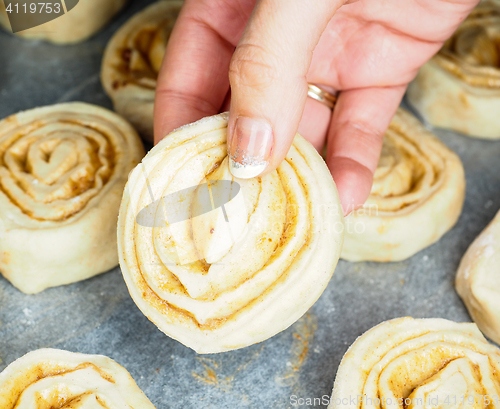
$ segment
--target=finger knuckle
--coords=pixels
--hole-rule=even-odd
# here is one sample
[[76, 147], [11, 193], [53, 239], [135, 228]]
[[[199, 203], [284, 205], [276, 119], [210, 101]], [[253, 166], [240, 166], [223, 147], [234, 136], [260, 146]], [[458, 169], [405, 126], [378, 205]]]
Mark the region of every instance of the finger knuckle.
[[261, 89], [270, 86], [278, 77], [276, 60], [275, 56], [263, 47], [252, 44], [241, 44], [236, 50], [231, 61], [229, 69], [229, 78], [231, 85], [235, 85]]
[[355, 121], [347, 123], [347, 127], [350, 128], [350, 133], [355, 137], [359, 144], [366, 148], [372, 146], [374, 141], [381, 144], [385, 134], [385, 130], [380, 129], [367, 122]]

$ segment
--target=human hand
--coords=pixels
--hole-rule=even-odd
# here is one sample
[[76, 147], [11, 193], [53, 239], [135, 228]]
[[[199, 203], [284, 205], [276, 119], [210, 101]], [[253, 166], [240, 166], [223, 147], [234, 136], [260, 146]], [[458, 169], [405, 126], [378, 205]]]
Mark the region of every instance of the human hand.
[[[345, 215], [364, 203], [370, 191], [382, 144], [383, 136], [400, 102], [408, 84], [415, 76], [419, 68], [437, 51], [479, 1], [477, 0], [281, 0], [186, 0], [169, 42], [158, 81], [155, 108], [155, 139], [156, 143], [175, 128], [229, 108], [228, 144], [233, 174], [251, 177], [274, 170], [285, 157], [297, 130], [319, 150], [327, 143], [327, 163], [337, 186]], [[307, 82], [340, 92], [334, 111], [317, 101], [307, 98]]]

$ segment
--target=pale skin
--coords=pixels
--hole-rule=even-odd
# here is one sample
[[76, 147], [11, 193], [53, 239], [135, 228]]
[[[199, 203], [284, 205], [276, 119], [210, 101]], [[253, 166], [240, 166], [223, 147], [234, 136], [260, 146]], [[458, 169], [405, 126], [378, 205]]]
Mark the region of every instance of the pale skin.
[[[305, 137], [320, 151], [327, 145], [326, 161], [336, 183], [345, 215], [362, 205], [369, 194], [381, 149], [383, 136], [403, 96], [408, 84], [415, 76], [419, 68], [435, 54], [477, 4], [477, 0], [256, 0], [186, 0], [169, 42], [158, 81], [155, 109], [155, 143], [177, 127], [229, 109], [228, 147], [246, 150], [245, 133], [236, 138], [236, 119], [242, 117], [268, 124], [272, 130], [270, 150], [265, 154], [268, 165], [262, 174], [272, 171], [282, 162], [297, 131]], [[334, 111], [307, 96], [307, 82], [340, 92]]]

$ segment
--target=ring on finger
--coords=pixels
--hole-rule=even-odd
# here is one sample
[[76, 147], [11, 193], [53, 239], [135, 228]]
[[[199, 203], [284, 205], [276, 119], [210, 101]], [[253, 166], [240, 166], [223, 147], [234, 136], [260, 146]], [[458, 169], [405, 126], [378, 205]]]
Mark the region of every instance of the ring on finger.
[[323, 89], [316, 85], [308, 83], [308, 91], [307, 96], [320, 102], [327, 106], [328, 108], [333, 109], [337, 100], [337, 96]]

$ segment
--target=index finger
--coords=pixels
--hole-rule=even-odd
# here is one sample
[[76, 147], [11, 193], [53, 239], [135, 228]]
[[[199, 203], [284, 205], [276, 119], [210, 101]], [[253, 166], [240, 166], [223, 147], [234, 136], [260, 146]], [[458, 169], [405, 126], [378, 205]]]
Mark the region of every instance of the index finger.
[[254, 6], [255, 0], [236, 0], [232, 1], [210, 0], [187, 0], [184, 4], [170, 38], [158, 79], [155, 102], [154, 125], [156, 143], [174, 129], [185, 124], [193, 122], [203, 117], [218, 113], [229, 89], [228, 71], [230, 62], [234, 49]]

